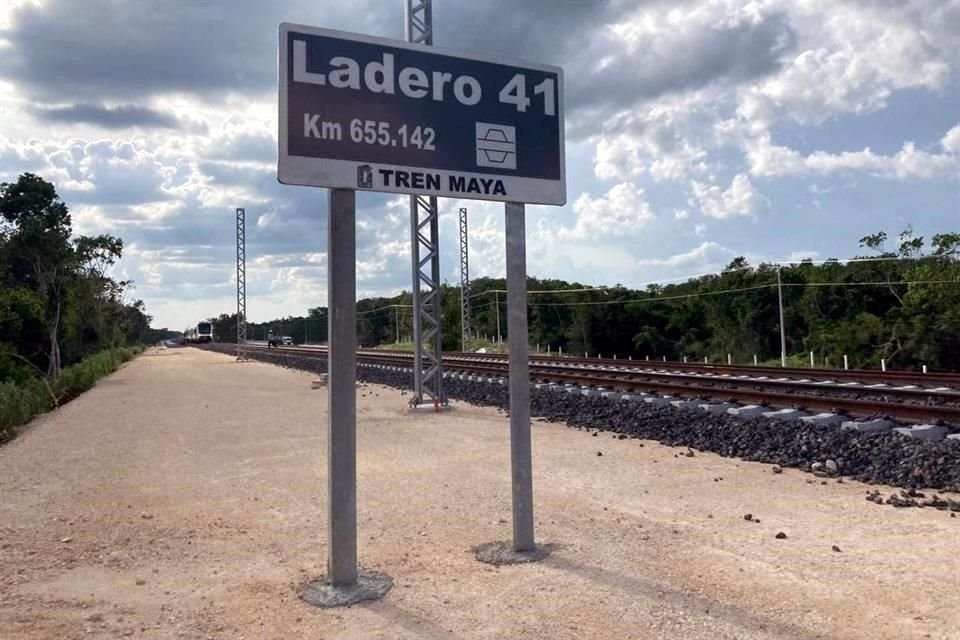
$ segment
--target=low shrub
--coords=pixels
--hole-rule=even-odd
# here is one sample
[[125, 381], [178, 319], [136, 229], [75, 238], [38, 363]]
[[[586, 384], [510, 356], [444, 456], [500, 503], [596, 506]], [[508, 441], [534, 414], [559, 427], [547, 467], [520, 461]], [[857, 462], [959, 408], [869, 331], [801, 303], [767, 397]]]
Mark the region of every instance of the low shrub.
[[39, 379], [31, 379], [18, 384], [10, 382], [0, 383], [0, 442], [6, 441], [14, 435], [14, 429], [30, 420], [34, 415], [47, 411], [52, 407], [52, 399], [43, 381]]
[[[23, 425], [36, 415], [50, 410], [53, 406], [50, 390], [41, 378], [34, 378], [17, 383], [11, 382], [0, 383], [0, 443], [14, 437], [16, 427]], [[100, 352], [64, 369], [60, 379], [55, 383], [51, 387], [59, 402], [68, 401], [85, 391], [93, 387], [97, 380], [113, 372], [123, 363], [129, 360], [142, 351], [142, 347], [120, 347]]]

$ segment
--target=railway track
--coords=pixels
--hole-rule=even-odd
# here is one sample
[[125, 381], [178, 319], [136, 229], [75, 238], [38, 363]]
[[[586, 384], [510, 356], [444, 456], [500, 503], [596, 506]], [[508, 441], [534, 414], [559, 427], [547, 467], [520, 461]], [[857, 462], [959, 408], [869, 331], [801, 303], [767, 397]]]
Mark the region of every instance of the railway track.
[[[960, 376], [953, 374], [930, 374], [895, 372], [777, 369], [760, 367], [696, 366], [633, 361], [535, 357], [531, 357], [530, 376], [536, 382], [632, 393], [652, 393], [685, 399], [765, 405], [774, 408], [796, 408], [814, 412], [842, 413], [854, 417], [886, 417], [907, 423], [943, 423], [960, 428]], [[507, 357], [491, 354], [449, 353], [444, 356], [444, 368], [448, 373], [500, 378], [508, 376]], [[371, 365], [409, 367], [413, 361], [411, 353], [372, 349], [358, 350], [359, 362]], [[282, 347], [270, 350], [280, 354], [325, 358], [325, 349], [318, 347]], [[266, 347], [250, 346], [265, 351]]]

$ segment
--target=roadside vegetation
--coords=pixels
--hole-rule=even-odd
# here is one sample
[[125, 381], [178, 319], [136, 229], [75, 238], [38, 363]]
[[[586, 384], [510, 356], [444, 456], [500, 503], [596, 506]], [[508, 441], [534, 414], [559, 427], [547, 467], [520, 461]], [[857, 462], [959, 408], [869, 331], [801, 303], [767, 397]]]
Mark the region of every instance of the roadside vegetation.
[[89, 236], [74, 235], [68, 206], [58, 196], [54, 185], [33, 174], [25, 173], [14, 183], [0, 183], [0, 442], [12, 436], [16, 427], [27, 422], [31, 417], [81, 393], [139, 351], [139, 345], [152, 343], [162, 336], [149, 327], [150, 319], [141, 300], [128, 300], [134, 282], [115, 280], [108, 275], [111, 267], [122, 257], [123, 240], [110, 235]]
[[[861, 238], [856, 260], [804, 261], [787, 265], [751, 264], [737, 257], [720, 273], [693, 278], [684, 282], [633, 289], [621, 286], [599, 287], [559, 280], [528, 278], [530, 348], [573, 356], [597, 356], [642, 359], [725, 362], [729, 353], [734, 363], [780, 364], [780, 327], [778, 297], [778, 270], [782, 287], [789, 366], [809, 366], [811, 351], [818, 366], [842, 367], [845, 354], [851, 367], [879, 368], [881, 359], [894, 368], [960, 369], [960, 233], [939, 233], [926, 240], [908, 229], [892, 239], [883, 231]], [[358, 342], [364, 346], [411, 346], [411, 295], [405, 292], [391, 298], [370, 298], [358, 301]], [[472, 351], [485, 344], [490, 351], [505, 348], [507, 334], [505, 279], [479, 278], [471, 282]], [[302, 343], [305, 330], [314, 342], [326, 341], [326, 308], [316, 306], [307, 317], [286, 317], [250, 326], [249, 336], [265, 335], [268, 328]], [[460, 288], [444, 285], [441, 292], [444, 350], [460, 350]], [[235, 341], [235, 315], [222, 314], [215, 322], [223, 341]], [[497, 340], [499, 325], [503, 346]]]
[[61, 376], [55, 382], [41, 376], [29, 378], [20, 383], [0, 381], [0, 444], [16, 435], [16, 429], [37, 415], [50, 410], [92, 388], [97, 381], [113, 372], [123, 363], [129, 360], [142, 351], [142, 346], [109, 348], [63, 369]]

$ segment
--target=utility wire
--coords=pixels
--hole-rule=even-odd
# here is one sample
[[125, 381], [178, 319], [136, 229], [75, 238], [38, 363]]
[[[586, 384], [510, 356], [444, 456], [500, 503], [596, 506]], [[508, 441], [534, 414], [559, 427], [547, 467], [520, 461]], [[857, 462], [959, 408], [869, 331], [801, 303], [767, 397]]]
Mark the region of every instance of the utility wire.
[[[777, 288], [776, 282], [748, 287], [668, 296], [651, 295], [644, 298], [596, 301], [570, 302], [528, 303], [528, 307], [557, 306], [596, 306], [648, 302], [658, 302], [679, 299], [685, 299], [763, 289]], [[917, 281], [853, 282], [823, 282], [803, 283], [783, 283], [782, 287], [829, 286], [882, 286], [932, 284], [951, 284], [960, 285], [960, 280], [921, 280]]]
[[767, 288], [776, 287], [776, 283], [767, 284], [741, 288], [717, 291], [668, 296], [662, 296], [652, 295], [645, 298], [614, 300], [579, 302], [564, 302], [536, 303], [528, 304], [528, 306], [588, 306], [601, 305], [624, 304], [639, 302], [654, 302], [670, 300], [740, 292]]
[[396, 304], [390, 304], [392, 305], [387, 305], [370, 310], [360, 311], [357, 312], [357, 315], [366, 315], [375, 313], [386, 310], [398, 308], [412, 308], [412, 305]]

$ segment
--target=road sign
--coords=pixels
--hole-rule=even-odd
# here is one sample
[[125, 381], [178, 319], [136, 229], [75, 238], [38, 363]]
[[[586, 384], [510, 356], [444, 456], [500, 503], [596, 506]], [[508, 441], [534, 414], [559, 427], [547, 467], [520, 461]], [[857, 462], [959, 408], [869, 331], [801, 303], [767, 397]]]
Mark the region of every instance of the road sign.
[[429, 47], [405, 42], [284, 23], [280, 27], [279, 181], [286, 184], [417, 194], [461, 198], [561, 205], [566, 203], [564, 152], [563, 75], [561, 68]]

